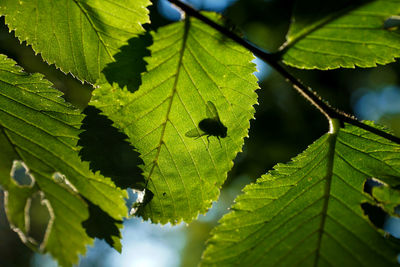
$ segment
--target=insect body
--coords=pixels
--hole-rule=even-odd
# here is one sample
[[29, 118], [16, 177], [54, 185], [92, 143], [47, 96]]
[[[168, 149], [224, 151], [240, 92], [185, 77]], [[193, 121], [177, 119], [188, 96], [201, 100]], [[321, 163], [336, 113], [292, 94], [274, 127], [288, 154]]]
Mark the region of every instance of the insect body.
[[[227, 127], [223, 125], [220, 119], [216, 108], [214, 104], [210, 101], [208, 101], [206, 107], [206, 113], [208, 118], [203, 119], [199, 122], [198, 127], [201, 131], [195, 128], [189, 131], [185, 135], [188, 137], [194, 137], [198, 138], [202, 136], [206, 135], [209, 143], [209, 136], [216, 136], [220, 142], [220, 137], [224, 139], [227, 135]], [[221, 146], [221, 141], [220, 144]]]

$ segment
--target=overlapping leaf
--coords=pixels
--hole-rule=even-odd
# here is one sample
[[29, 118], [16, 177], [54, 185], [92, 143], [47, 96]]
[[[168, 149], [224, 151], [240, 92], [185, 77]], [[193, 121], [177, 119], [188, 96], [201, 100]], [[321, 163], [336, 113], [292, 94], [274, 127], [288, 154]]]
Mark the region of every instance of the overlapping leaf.
[[0, 5], [0, 15], [6, 15], [6, 22], [11, 30], [15, 30], [17, 37], [22, 41], [27, 41], [37, 53], [41, 53], [44, 59], [50, 63], [55, 63], [63, 72], [70, 72], [80, 79], [93, 83], [98, 79], [101, 71], [106, 64], [114, 61], [113, 56], [122, 45], [126, 44], [127, 40], [143, 32], [142, 24], [149, 22], [148, 11], [145, 7], [150, 4], [150, 0], [72, 0], [52, 1], [42, 0], [36, 1], [18, 0], [1, 0]]
[[[232, 160], [241, 149], [249, 127], [249, 120], [255, 115], [253, 106], [257, 101], [255, 91], [258, 87], [254, 75], [255, 67], [251, 61], [254, 57], [244, 49], [224, 38], [214, 30], [192, 18], [164, 27], [153, 33], [153, 44], [150, 48], [152, 57], [146, 58], [148, 72], [142, 76], [141, 87], [133, 94], [125, 89], [114, 88], [104, 85], [95, 90], [92, 104], [96, 106], [115, 123], [114, 125], [124, 131], [141, 154], [145, 165], [143, 169], [148, 188], [154, 195], [151, 201], [139, 212], [144, 218], [163, 223], [170, 222], [175, 223], [181, 220], [190, 221], [200, 213], [204, 213], [218, 197], [220, 188], [233, 164]], [[215, 105], [221, 121], [227, 128], [227, 137], [219, 141], [215, 136], [195, 138], [186, 136], [187, 132], [197, 128], [200, 121], [207, 118], [206, 105], [209, 100]], [[199, 134], [205, 134], [199, 128]]]
[[396, 57], [400, 57], [400, 33], [385, 23], [392, 16], [400, 14], [400, 0], [380, 0], [348, 1], [319, 1], [302, 0], [297, 3], [298, 8], [294, 10], [293, 20], [286, 41], [281, 50], [283, 63], [299, 68], [314, 69], [330, 69], [342, 67], [351, 68], [358, 67], [373, 67], [379, 64], [386, 64], [394, 61]]
[[247, 186], [244, 190], [244, 194], [238, 197], [232, 212], [223, 217], [215, 230], [203, 257], [203, 266], [378, 266], [397, 266], [397, 255], [400, 249], [390, 238], [384, 237], [383, 231], [375, 228], [361, 208], [362, 203], [376, 204], [376, 200], [363, 191], [365, 181], [374, 177], [391, 186], [400, 184], [400, 145], [394, 143], [358, 128], [348, 125], [341, 129], [336, 124], [333, 131], [323, 136], [305, 151], [287, 164], [278, 164], [274, 170], [258, 179], [257, 183]]
[[[47, 205], [51, 217], [45, 239], [41, 245], [41, 249], [52, 254], [64, 266], [69, 266], [77, 262], [79, 253], [85, 253], [86, 245], [92, 241], [86, 234], [82, 224], [89, 216], [88, 205], [81, 196], [98, 206], [110, 216], [116, 220], [121, 220], [127, 213], [124, 201], [125, 193], [117, 188], [110, 180], [91, 172], [87, 163], [81, 161], [78, 155], [77, 143], [80, 124], [83, 116], [60, 97], [61, 93], [54, 89], [39, 75], [30, 75], [21, 71], [19, 67], [14, 66], [15, 62], [2, 55], [0, 61], [0, 183], [6, 192], [6, 209], [9, 222], [27, 244], [33, 244], [29, 238], [26, 208], [29, 208], [29, 199], [36, 194], [40, 194]], [[25, 186], [17, 184], [15, 180], [10, 177], [12, 167], [15, 161], [24, 162], [28, 169], [34, 184]]]

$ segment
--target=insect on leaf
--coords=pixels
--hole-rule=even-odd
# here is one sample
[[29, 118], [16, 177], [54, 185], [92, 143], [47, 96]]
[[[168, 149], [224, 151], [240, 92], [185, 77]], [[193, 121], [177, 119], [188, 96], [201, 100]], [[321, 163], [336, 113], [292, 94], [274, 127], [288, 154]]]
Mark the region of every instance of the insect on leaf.
[[[162, 223], [178, 223], [182, 220], [189, 222], [209, 209], [212, 202], [218, 198], [220, 187], [224, 182], [237, 154], [241, 150], [250, 125], [249, 121], [254, 115], [253, 105], [257, 103], [257, 96], [255, 91], [258, 87], [255, 73], [254, 56], [234, 42], [227, 39], [210, 27], [191, 17], [187, 17], [184, 21], [165, 26], [152, 33], [153, 43], [149, 48], [152, 56], [145, 58], [147, 72], [143, 74], [140, 88], [132, 94], [127, 90], [118, 88], [118, 80], [112, 85], [103, 82], [94, 92], [92, 103], [113, 121], [115, 127], [122, 129], [141, 155], [144, 163], [143, 174], [148, 184], [148, 190], [155, 195], [150, 202], [136, 213], [146, 219]], [[220, 145], [215, 142], [211, 145], [203, 138], [194, 138], [205, 135], [222, 137], [228, 135]], [[216, 14], [204, 13], [217, 22], [220, 17]], [[206, 104], [211, 99], [215, 105]], [[223, 113], [217, 114], [215, 106]], [[119, 104], [110, 106], [110, 101]], [[225, 126], [229, 126], [229, 136]], [[121, 71], [127, 66], [121, 67]]]

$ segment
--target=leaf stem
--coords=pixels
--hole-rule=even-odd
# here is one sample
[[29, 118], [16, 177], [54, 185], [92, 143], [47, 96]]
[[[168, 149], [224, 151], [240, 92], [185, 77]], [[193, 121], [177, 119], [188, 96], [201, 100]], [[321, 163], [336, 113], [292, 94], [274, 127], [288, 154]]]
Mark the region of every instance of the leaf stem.
[[232, 40], [247, 49], [270, 65], [272, 67], [285, 78], [288, 82], [292, 83], [294, 89], [298, 92], [324, 115], [330, 121], [333, 119], [338, 119], [342, 122], [345, 122], [371, 132], [394, 142], [400, 144], [400, 138], [366, 124], [358, 120], [354, 117], [344, 112], [334, 108], [327, 103], [314, 91], [309, 87], [305, 85], [298, 79], [291, 74], [279, 63], [279, 59], [274, 56], [274, 55], [262, 50], [229, 30], [201, 14], [200, 12], [179, 0], [168, 0], [168, 1], [184, 11], [187, 15], [192, 16], [198, 19]]

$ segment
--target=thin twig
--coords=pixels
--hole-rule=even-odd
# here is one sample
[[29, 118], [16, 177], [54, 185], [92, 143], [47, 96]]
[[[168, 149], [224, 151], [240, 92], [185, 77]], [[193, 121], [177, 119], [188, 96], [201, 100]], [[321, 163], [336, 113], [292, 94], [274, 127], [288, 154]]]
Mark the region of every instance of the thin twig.
[[345, 122], [371, 132], [375, 134], [397, 143], [400, 144], [400, 138], [366, 124], [349, 115], [342, 111], [335, 109], [325, 102], [310, 88], [306, 86], [298, 79], [288, 72], [285, 68], [281, 66], [277, 58], [273, 55], [264, 51], [240, 37], [231, 31], [206, 17], [188, 5], [178, 0], [167, 0], [185, 12], [188, 16], [192, 16], [198, 19], [247, 49], [270, 65], [272, 67], [285, 78], [288, 82], [292, 83], [294, 89], [298, 92], [322, 113], [326, 116], [328, 120], [334, 119], [338, 119], [343, 122]]

